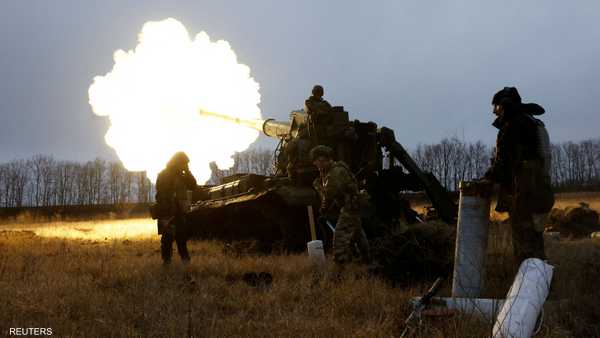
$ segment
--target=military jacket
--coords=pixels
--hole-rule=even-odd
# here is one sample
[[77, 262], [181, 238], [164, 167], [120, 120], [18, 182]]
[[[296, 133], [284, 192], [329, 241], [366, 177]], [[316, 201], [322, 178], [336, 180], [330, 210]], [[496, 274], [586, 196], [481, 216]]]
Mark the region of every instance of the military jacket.
[[308, 114], [313, 115], [319, 115], [328, 113], [331, 108], [332, 108], [329, 102], [321, 98], [320, 99], [313, 96], [310, 96], [305, 102], [305, 109]]
[[325, 178], [319, 177], [312, 184], [320, 194], [322, 203], [321, 208], [329, 212], [338, 212], [342, 208], [349, 212], [352, 211], [358, 211], [360, 207], [359, 192], [357, 182], [348, 166], [342, 161], [333, 162], [331, 169]]
[[165, 168], [158, 176], [156, 183], [156, 201], [160, 214], [166, 216], [172, 216], [177, 214], [181, 209], [181, 202], [187, 199], [187, 190], [195, 190], [197, 182], [193, 176], [188, 170], [184, 171], [178, 172], [170, 168]]
[[516, 112], [514, 114], [496, 119], [493, 125], [499, 129], [496, 144], [496, 148], [490, 169], [485, 173], [484, 177], [500, 184], [500, 194], [496, 210], [501, 212], [519, 209], [523, 212], [526, 208], [532, 212], [548, 212], [554, 202], [554, 198], [550, 185], [549, 168], [550, 164], [549, 143], [546, 130], [542, 122], [529, 114], [522, 112]]

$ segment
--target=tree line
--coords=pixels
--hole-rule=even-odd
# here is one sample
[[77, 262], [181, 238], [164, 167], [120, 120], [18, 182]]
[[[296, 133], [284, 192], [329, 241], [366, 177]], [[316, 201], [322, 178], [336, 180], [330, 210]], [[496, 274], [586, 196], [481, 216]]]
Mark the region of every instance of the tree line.
[[129, 172], [119, 163], [97, 159], [83, 163], [56, 160], [52, 156], [42, 155], [36, 155], [31, 158], [15, 160], [0, 165], [0, 207], [41, 207], [67, 205], [89, 205], [135, 203], [145, 203], [152, 200], [154, 193], [153, 185], [146, 177], [144, 172]]
[[[88, 205], [134, 203], [146, 203], [154, 200], [155, 188], [142, 172], [129, 172], [119, 163], [97, 159], [83, 163], [56, 160], [51, 156], [37, 155], [27, 159], [14, 160], [0, 165], [0, 207], [39, 207], [63, 205]], [[469, 143], [454, 137], [444, 139], [434, 144], [420, 144], [410, 153], [414, 160], [425, 171], [432, 172], [448, 190], [457, 190], [460, 180], [472, 180], [482, 177], [489, 166], [493, 153], [493, 148], [480, 141]], [[552, 158], [551, 175], [553, 185], [559, 191], [592, 190], [600, 190], [600, 138], [574, 142], [565, 142], [551, 145]], [[273, 174], [273, 149], [250, 149], [233, 155], [234, 166], [227, 170], [221, 170], [212, 165], [213, 175], [207, 184], [217, 184], [223, 176], [239, 173]]]
[[[423, 170], [432, 172], [447, 189], [456, 191], [461, 180], [472, 180], [482, 177], [489, 166], [494, 153], [494, 148], [480, 142], [469, 143], [454, 137], [452, 138], [444, 138], [441, 142], [434, 144], [420, 144], [412, 151], [411, 155], [415, 161]], [[551, 175], [552, 183], [557, 191], [600, 190], [600, 138], [574, 142], [556, 143], [551, 145], [552, 160], [551, 167]]]
[[[145, 172], [131, 172], [125, 169], [120, 162], [109, 162], [100, 158], [83, 163], [56, 160], [52, 156], [42, 155], [37, 155], [27, 159], [14, 160], [7, 163], [0, 164], [0, 207], [41, 207], [71, 205], [90, 205], [136, 203], [147, 203], [154, 200], [155, 187], [146, 177]], [[250, 149], [246, 151], [234, 154], [234, 166], [227, 170], [215, 169], [209, 184], [217, 184], [221, 177], [237, 173], [248, 172], [266, 175], [272, 174], [273, 150], [267, 149]]]
[[262, 175], [274, 175], [274, 158], [275, 152], [271, 149], [259, 148], [257, 149], [249, 149], [243, 152], [238, 152], [233, 155], [234, 164], [231, 168], [224, 170], [218, 168], [214, 162], [210, 164], [210, 166], [212, 173], [211, 177], [207, 183], [210, 184], [219, 184], [221, 179], [223, 177], [239, 173], [252, 173]]

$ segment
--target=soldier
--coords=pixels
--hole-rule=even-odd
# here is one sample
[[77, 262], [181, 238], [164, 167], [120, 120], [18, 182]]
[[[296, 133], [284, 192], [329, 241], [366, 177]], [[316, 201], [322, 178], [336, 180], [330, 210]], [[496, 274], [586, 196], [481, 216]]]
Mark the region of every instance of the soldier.
[[310, 154], [314, 165], [318, 168], [320, 175], [313, 183], [314, 188], [318, 191], [321, 197], [321, 203], [320, 216], [330, 219], [337, 219], [333, 243], [334, 260], [337, 264], [344, 265], [352, 260], [352, 249], [355, 242], [358, 247], [364, 261], [369, 262], [370, 258], [368, 241], [361, 224], [359, 194], [357, 182], [347, 165], [340, 161], [334, 162], [332, 158], [332, 149], [326, 146], [320, 145], [313, 148]]
[[323, 99], [324, 91], [323, 87], [320, 85], [315, 85], [312, 90], [312, 94], [305, 102], [305, 109], [308, 114], [313, 115], [317, 115], [324, 114], [328, 113], [331, 108], [332, 108], [328, 101]]
[[299, 185], [310, 185], [318, 174], [316, 169], [312, 163], [310, 157], [310, 151], [312, 147], [312, 143], [308, 136], [308, 128], [304, 125], [299, 128], [297, 137], [291, 139], [286, 143], [285, 150], [285, 154], [287, 157], [287, 161], [286, 170], [290, 179], [295, 183]]
[[312, 90], [312, 95], [305, 102], [305, 110], [309, 117], [309, 133], [313, 140], [316, 140], [316, 144], [328, 143], [328, 128], [332, 122], [330, 111], [332, 107], [329, 102], [323, 99], [324, 91], [323, 87], [319, 85], [315, 85]]
[[157, 209], [159, 210], [158, 227], [158, 232], [161, 236], [161, 256], [165, 265], [170, 264], [172, 255], [172, 244], [175, 239], [177, 245], [177, 249], [183, 263], [185, 264], [189, 263], [190, 259], [187, 247], [187, 231], [183, 217], [183, 213], [188, 206], [189, 200], [187, 192], [196, 190], [196, 180], [189, 170], [188, 165], [189, 159], [184, 152], [177, 152], [168, 162], [166, 168], [162, 170], [158, 176], [156, 183], [156, 195]]
[[545, 259], [543, 236], [544, 225], [547, 214], [551, 209], [554, 203], [554, 196], [550, 184], [550, 147], [548, 134], [543, 122], [533, 116], [545, 113], [543, 108], [535, 103], [523, 104], [516, 88], [512, 87], [506, 87], [494, 95], [492, 100], [493, 112], [497, 117], [493, 124], [498, 130], [495, 154], [491, 166], [485, 174], [484, 179], [500, 185], [500, 191], [496, 208], [498, 212], [509, 212], [512, 233], [514, 257], [518, 265], [523, 260], [530, 257]]

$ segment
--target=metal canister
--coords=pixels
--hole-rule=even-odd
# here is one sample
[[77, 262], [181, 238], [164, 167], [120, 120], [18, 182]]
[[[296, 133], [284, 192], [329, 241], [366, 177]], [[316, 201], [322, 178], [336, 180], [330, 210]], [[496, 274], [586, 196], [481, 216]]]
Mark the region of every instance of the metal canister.
[[452, 290], [452, 297], [473, 298], [480, 298], [484, 285], [485, 260], [488, 240], [491, 191], [491, 185], [486, 183], [461, 181], [459, 186], [460, 190], [459, 207], [456, 241]]

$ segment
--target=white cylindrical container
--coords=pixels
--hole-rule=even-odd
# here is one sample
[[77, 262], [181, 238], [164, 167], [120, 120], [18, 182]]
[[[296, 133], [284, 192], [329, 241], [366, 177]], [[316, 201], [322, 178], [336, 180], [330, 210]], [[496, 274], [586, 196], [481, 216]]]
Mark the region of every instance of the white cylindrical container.
[[460, 192], [454, 266], [452, 290], [452, 298], [479, 298], [483, 289], [485, 262], [488, 238], [490, 203], [491, 190], [489, 185], [476, 182], [467, 182], [461, 181], [459, 186]]
[[497, 318], [493, 328], [493, 338], [530, 338], [533, 332], [539, 315], [548, 294], [553, 274], [553, 266], [552, 266], [537, 258], [529, 258], [522, 262], [504, 303]]
[[309, 256], [314, 265], [323, 265], [325, 262], [325, 256], [324, 252], [323, 243], [321, 240], [314, 240], [307, 243], [308, 253]]

